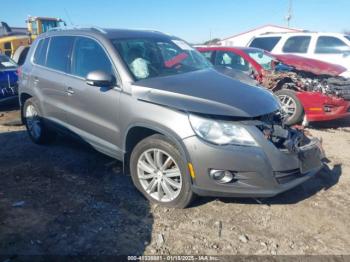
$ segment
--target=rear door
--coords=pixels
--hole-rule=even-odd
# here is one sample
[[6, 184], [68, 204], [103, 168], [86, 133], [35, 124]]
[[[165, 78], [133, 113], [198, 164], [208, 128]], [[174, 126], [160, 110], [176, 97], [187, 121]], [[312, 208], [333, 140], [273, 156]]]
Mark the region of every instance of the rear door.
[[118, 110], [120, 93], [121, 89], [117, 87], [106, 88], [87, 85], [85, 79], [88, 73], [98, 70], [114, 75], [118, 80], [117, 73], [111, 59], [103, 46], [96, 40], [91, 38], [78, 36], [74, 45], [70, 76], [67, 86], [71, 91], [68, 97], [67, 121], [71, 128], [88, 142], [99, 150], [115, 157], [120, 158], [121, 152], [117, 146], [119, 142]]
[[72, 49], [74, 41], [74, 37], [68, 36], [55, 36], [41, 40], [38, 44], [33, 58], [33, 62], [35, 65], [31, 73], [31, 84], [41, 105], [42, 112], [45, 118], [60, 124], [65, 124], [66, 120], [67, 94], [67, 73], [69, 69]]

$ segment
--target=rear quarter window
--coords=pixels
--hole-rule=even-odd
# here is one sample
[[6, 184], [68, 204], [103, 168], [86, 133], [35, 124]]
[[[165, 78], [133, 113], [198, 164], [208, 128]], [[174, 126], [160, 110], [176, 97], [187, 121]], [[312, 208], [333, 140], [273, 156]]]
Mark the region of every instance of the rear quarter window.
[[48, 44], [49, 42], [49, 38], [44, 39], [40, 40], [36, 47], [33, 59], [33, 62], [36, 64], [45, 66], [46, 62], [46, 57]]
[[258, 37], [260, 38], [255, 38], [250, 44], [249, 46], [251, 47], [263, 49], [267, 51], [272, 51], [272, 50], [277, 44], [280, 41], [281, 37]]
[[350, 49], [350, 47], [346, 44], [340, 39], [336, 37], [328, 36], [320, 36], [317, 41], [315, 52], [315, 53], [322, 54], [340, 54], [344, 52], [348, 52]]
[[283, 47], [282, 51], [285, 53], [307, 53], [311, 39], [311, 36], [293, 36], [289, 38], [288, 38]]
[[49, 45], [49, 50], [48, 50], [46, 66], [50, 68], [64, 72], [68, 72], [69, 68], [71, 53], [74, 41], [74, 37], [68, 36], [54, 36], [56, 37], [51, 37]]

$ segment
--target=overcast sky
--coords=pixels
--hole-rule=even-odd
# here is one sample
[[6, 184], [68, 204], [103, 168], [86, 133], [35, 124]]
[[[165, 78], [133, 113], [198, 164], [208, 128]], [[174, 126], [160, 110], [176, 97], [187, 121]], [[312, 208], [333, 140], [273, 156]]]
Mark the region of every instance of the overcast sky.
[[[61, 0], [57, 1], [41, 0], [17, 0], [15, 1], [3, 1], [0, 10], [0, 20], [7, 22], [11, 26], [25, 26], [25, 20], [28, 15], [58, 17], [63, 18], [68, 24], [72, 23], [83, 26], [90, 25], [113, 28], [150, 28], [173, 34], [193, 43], [199, 43], [209, 39], [211, 33], [212, 38], [222, 38], [266, 24], [286, 25], [285, 17], [288, 10], [288, 0], [166, 0]], [[341, 32], [345, 30], [350, 30], [350, 0], [293, 0], [293, 17], [291, 23], [292, 27], [318, 31]]]

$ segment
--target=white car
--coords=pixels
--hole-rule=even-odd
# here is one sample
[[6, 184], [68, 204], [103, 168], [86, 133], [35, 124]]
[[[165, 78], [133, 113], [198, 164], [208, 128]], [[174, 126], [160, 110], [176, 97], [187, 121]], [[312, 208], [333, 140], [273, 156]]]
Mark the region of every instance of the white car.
[[253, 38], [248, 45], [250, 47], [254, 47], [264, 49], [274, 54], [292, 54], [340, 65], [348, 69], [341, 75], [347, 78], [350, 78], [350, 35], [338, 33], [327, 33], [305, 32], [299, 32], [297, 33], [277, 33], [260, 35]]

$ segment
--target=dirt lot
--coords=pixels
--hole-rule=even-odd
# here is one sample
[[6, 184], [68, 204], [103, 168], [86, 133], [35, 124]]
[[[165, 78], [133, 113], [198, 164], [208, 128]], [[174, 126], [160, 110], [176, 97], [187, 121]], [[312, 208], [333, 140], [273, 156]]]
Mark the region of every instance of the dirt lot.
[[89, 254], [198, 254], [350, 254], [350, 119], [321, 125], [310, 129], [313, 135], [321, 137], [330, 163], [318, 176], [301, 186], [274, 198], [262, 201], [251, 199], [224, 199], [204, 198], [197, 200], [193, 206], [185, 210], [166, 209], [149, 204], [134, 188], [129, 177], [123, 175], [121, 163], [105, 156], [84, 145], [69, 138], [59, 137], [51, 146], [37, 146], [30, 141], [25, 132], [23, 127], [18, 125], [18, 111], [0, 111], [0, 255], [27, 254], [68, 254], [72, 255]]

